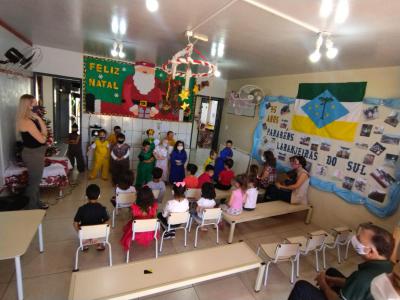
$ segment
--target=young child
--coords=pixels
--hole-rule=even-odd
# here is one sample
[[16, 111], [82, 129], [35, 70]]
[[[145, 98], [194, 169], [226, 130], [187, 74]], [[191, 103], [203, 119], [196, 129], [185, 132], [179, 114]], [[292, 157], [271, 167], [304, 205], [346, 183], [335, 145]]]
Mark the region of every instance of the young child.
[[217, 181], [219, 176], [219, 174], [224, 168], [224, 164], [225, 160], [230, 159], [232, 159], [233, 155], [232, 146], [233, 144], [231, 140], [227, 140], [226, 143], [226, 145], [224, 149], [220, 151], [220, 154], [218, 158], [216, 159], [214, 173], [214, 180]]
[[184, 179], [184, 181], [186, 185], [187, 188], [197, 188], [198, 186], [198, 179], [195, 175], [198, 169], [198, 167], [194, 164], [189, 163], [186, 168], [187, 174], [187, 175]]
[[231, 189], [231, 182], [235, 175], [232, 169], [233, 165], [233, 160], [231, 159], [227, 159], [224, 163], [224, 170], [221, 172], [220, 173], [217, 184], [214, 186], [218, 189], [223, 190], [227, 190]]
[[116, 185], [117, 183], [118, 174], [123, 174], [129, 171], [129, 156], [130, 146], [125, 143], [125, 135], [120, 132], [117, 136], [117, 143], [112, 147], [111, 154], [111, 171], [113, 184]]
[[156, 160], [156, 164], [155, 166], [163, 170], [161, 179], [165, 182], [167, 182], [168, 168], [168, 140], [164, 139], [161, 144], [157, 145], [154, 150], [153, 154]]
[[184, 166], [186, 162], [187, 159], [187, 155], [185, 150], [184, 149], [184, 142], [182, 141], [177, 141], [172, 152], [170, 156], [170, 171], [169, 180], [172, 185], [175, 182], [182, 182], [185, 177], [185, 171]]
[[[201, 189], [201, 197], [197, 202], [197, 204], [196, 213], [199, 218], [202, 218], [204, 210], [208, 208], [214, 208], [216, 205], [215, 199], [216, 195], [214, 186], [211, 182], [207, 182], [205, 183], [204, 183]], [[203, 232], [209, 230], [205, 227], [200, 228]]]
[[172, 131], [168, 131], [167, 134], [166, 138], [168, 141], [170, 147], [174, 147], [176, 143], [176, 142], [174, 138], [174, 132]]
[[[185, 198], [185, 194], [186, 188], [184, 182], [177, 182], [173, 184], [173, 192], [174, 199], [168, 201], [164, 208], [162, 213], [158, 213], [157, 217], [163, 224], [167, 226], [168, 222], [167, 220], [170, 213], [179, 212], [187, 212], [189, 209], [189, 201]], [[170, 231], [164, 235], [164, 239], [168, 239], [175, 238], [175, 231]]]
[[[147, 186], [144, 186], [138, 190], [136, 203], [132, 204], [131, 208], [133, 220], [140, 219], [146, 219], [155, 218], [157, 213], [158, 203], [154, 201], [154, 197], [151, 189]], [[129, 250], [132, 239], [132, 219], [123, 227], [123, 235], [120, 241], [125, 251]], [[147, 232], [135, 233], [135, 242], [140, 245], [145, 246], [149, 246], [154, 238], [154, 231], [152, 232]]]
[[212, 178], [214, 174], [214, 166], [210, 165], [207, 165], [205, 169], [205, 172], [198, 177], [198, 188], [202, 188], [203, 184], [206, 183], [212, 183]]
[[102, 128], [99, 132], [98, 140], [97, 138], [91, 145], [89, 149], [94, 150], [94, 156], [93, 167], [89, 176], [89, 179], [93, 179], [96, 178], [99, 171], [101, 169], [101, 175], [103, 180], [108, 180], [110, 155], [109, 151], [110, 145], [108, 140], [106, 140], [106, 131]]
[[203, 170], [205, 171], [207, 165], [213, 165], [214, 167], [216, 156], [217, 158], [217, 152], [215, 150], [211, 150], [209, 156], [206, 160], [203, 166]]
[[163, 199], [166, 188], [164, 181], [161, 180], [163, 174], [163, 170], [161, 168], [155, 167], [152, 173], [153, 177], [152, 181], [148, 182], [146, 185], [152, 189], [150, 190], [157, 190], [161, 191], [159, 193], [158, 200], [157, 198], [158, 203], [161, 203]]
[[242, 174], [243, 175], [237, 175], [233, 181], [233, 184], [236, 189], [232, 191], [231, 196], [229, 200], [228, 205], [221, 205], [221, 208], [229, 214], [234, 215], [238, 215], [242, 212], [243, 208], [243, 205], [246, 201], [247, 182], [247, 178], [246, 175]]
[[[77, 232], [82, 226], [104, 224], [109, 222], [109, 216], [105, 207], [99, 203], [97, 201], [100, 195], [100, 189], [98, 185], [94, 184], [90, 184], [86, 189], [86, 195], [88, 203], [80, 207], [79, 208], [75, 216], [73, 226]], [[97, 250], [101, 251], [105, 249], [104, 245], [98, 243]], [[88, 250], [88, 245], [83, 248], [84, 251]]]
[[155, 146], [155, 140], [154, 136], [155, 132], [153, 129], [150, 129], [146, 130], [147, 139], [146, 137], [145, 141], [148, 141], [150, 145], [150, 150], [153, 152], [155, 148], [156, 144]]
[[253, 175], [248, 177], [248, 188], [246, 192], [246, 199], [243, 209], [249, 211], [254, 210], [256, 207], [257, 200], [258, 196], [257, 183], [257, 177]]
[[78, 171], [81, 173], [85, 171], [85, 167], [82, 152], [81, 138], [79, 134], [78, 133], [78, 126], [75, 122], [72, 126], [72, 131], [69, 135], [68, 140], [68, 150], [67, 155], [71, 163], [73, 169], [75, 164], [75, 160], [76, 160], [77, 166]]
[[142, 150], [138, 156], [139, 160], [137, 171], [136, 186], [139, 187], [148, 182], [151, 181], [152, 177], [152, 173], [154, 166], [154, 159], [153, 155], [149, 141], [145, 140], [142, 145]]
[[120, 135], [121, 131], [121, 127], [119, 126], [114, 126], [113, 131], [113, 132], [108, 138], [108, 142], [109, 142], [111, 147], [115, 145], [117, 142], [117, 137], [119, 133]]
[[[129, 170], [122, 174], [118, 177], [116, 186], [115, 195], [123, 193], [136, 193], [136, 189], [133, 185], [134, 180], [134, 176], [132, 171]], [[115, 196], [111, 197], [111, 202], [115, 208], [116, 203]]]

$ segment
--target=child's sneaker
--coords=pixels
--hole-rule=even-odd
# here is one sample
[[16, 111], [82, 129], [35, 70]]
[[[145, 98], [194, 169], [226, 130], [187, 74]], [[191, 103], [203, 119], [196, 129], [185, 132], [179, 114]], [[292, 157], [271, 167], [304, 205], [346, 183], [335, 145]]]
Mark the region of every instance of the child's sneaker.
[[175, 237], [175, 232], [168, 232], [164, 235], [164, 239], [174, 239]]

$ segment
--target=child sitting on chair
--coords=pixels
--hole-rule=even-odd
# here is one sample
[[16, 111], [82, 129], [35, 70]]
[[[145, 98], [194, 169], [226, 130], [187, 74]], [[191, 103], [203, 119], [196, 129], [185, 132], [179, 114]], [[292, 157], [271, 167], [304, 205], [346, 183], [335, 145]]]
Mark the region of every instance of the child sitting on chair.
[[[173, 185], [173, 195], [174, 199], [168, 201], [164, 208], [162, 213], [158, 213], [157, 217], [167, 228], [168, 224], [168, 218], [170, 213], [181, 212], [187, 212], [189, 209], [189, 202], [185, 196], [186, 187], [184, 182], [174, 182]], [[175, 238], [175, 231], [170, 231], [164, 235], [164, 239], [171, 239]]]
[[153, 177], [152, 181], [149, 181], [146, 185], [152, 189], [150, 190], [158, 190], [160, 191], [157, 199], [158, 203], [161, 203], [163, 199], [166, 188], [164, 181], [160, 179], [163, 177], [163, 169], [156, 167], [155, 166], [152, 173]]
[[183, 181], [185, 182], [186, 186], [186, 188], [197, 188], [198, 186], [198, 179], [195, 175], [198, 169], [198, 168], [195, 164], [189, 163], [186, 168], [187, 174]]
[[[100, 189], [98, 185], [94, 184], [90, 184], [86, 189], [86, 196], [88, 203], [80, 207], [79, 208], [75, 216], [73, 225], [76, 231], [80, 230], [81, 226], [96, 225], [108, 223], [109, 217], [106, 208], [97, 201], [100, 196]], [[98, 243], [97, 250], [101, 251], [105, 249], [104, 245]], [[88, 246], [84, 246], [83, 249], [84, 251], [88, 250]]]
[[228, 205], [221, 205], [221, 209], [232, 215], [238, 215], [242, 213], [243, 207], [243, 205], [246, 201], [247, 182], [247, 178], [246, 175], [242, 174], [243, 175], [237, 175], [234, 180], [232, 180], [233, 184], [236, 189], [232, 191], [231, 196], [229, 200]]
[[[129, 250], [132, 239], [132, 222], [134, 220], [155, 218], [157, 213], [158, 204], [155, 200], [151, 189], [147, 186], [144, 186], [138, 190], [136, 202], [132, 204], [131, 208], [133, 220], [132, 220], [131, 220], [124, 226], [123, 231], [123, 235], [120, 241], [125, 251]], [[140, 245], [147, 246], [151, 243], [154, 238], [154, 231], [152, 232], [141, 232], [135, 234], [135, 242]]]
[[219, 176], [218, 177], [218, 181], [216, 185], [214, 186], [218, 189], [223, 190], [230, 190], [232, 186], [231, 187], [231, 182], [235, 175], [232, 169], [234, 163], [232, 159], [226, 159], [224, 163], [224, 170], [220, 172]]
[[[115, 193], [115, 195], [123, 193], [136, 193], [136, 190], [134, 186], [133, 187], [134, 177], [133, 172], [129, 170], [129, 171], [126, 172], [120, 175], [117, 179], [117, 183]], [[115, 201], [116, 196], [113, 196], [110, 201], [113, 205], [115, 208], [116, 203], [116, 199]]]
[[243, 209], [247, 211], [251, 211], [255, 209], [256, 207], [257, 200], [258, 196], [257, 183], [257, 177], [253, 175], [248, 177], [248, 188], [246, 192], [246, 199]]
[[198, 188], [202, 188], [202, 185], [207, 182], [210, 183], [212, 183], [213, 180], [212, 180], [214, 173], [214, 166], [210, 165], [207, 165], [203, 174], [198, 177]]
[[[196, 214], [198, 218], [202, 218], [204, 210], [208, 208], [214, 208], [216, 205], [215, 199], [216, 195], [214, 186], [212, 183], [206, 182], [208, 183], [204, 183], [201, 189], [201, 198], [195, 203], [197, 203]], [[201, 227], [201, 231], [206, 231], [209, 230], [205, 227]]]

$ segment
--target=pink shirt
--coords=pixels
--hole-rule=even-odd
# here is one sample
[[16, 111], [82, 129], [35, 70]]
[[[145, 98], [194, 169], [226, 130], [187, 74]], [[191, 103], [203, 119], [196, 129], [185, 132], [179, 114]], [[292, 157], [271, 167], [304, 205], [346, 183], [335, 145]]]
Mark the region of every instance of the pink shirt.
[[241, 210], [245, 201], [245, 193], [240, 189], [236, 189], [233, 191], [232, 192], [230, 200], [230, 208]]

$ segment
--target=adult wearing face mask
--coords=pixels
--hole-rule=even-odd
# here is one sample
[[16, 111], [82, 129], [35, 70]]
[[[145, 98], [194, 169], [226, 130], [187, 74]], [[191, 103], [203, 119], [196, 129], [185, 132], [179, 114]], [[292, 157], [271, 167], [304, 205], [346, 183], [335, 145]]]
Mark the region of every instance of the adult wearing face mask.
[[371, 293], [374, 300], [400, 300], [400, 264], [398, 263], [394, 266], [392, 274], [388, 274], [384, 273], [374, 278], [371, 284]]
[[45, 123], [33, 110], [37, 105], [37, 101], [33, 95], [25, 94], [20, 97], [16, 118], [16, 128], [17, 134], [20, 134], [23, 144], [22, 158], [27, 168], [29, 178], [28, 181], [28, 185], [25, 191], [27, 197], [29, 197], [29, 202], [26, 208], [29, 209], [48, 209], [49, 206], [40, 200], [40, 183], [42, 178], [44, 166], [44, 159], [46, 150], [47, 130]]
[[109, 151], [110, 145], [108, 140], [106, 140], [106, 131], [102, 128], [99, 132], [98, 138], [90, 145], [90, 150], [94, 150], [94, 158], [93, 167], [89, 175], [89, 179], [95, 179], [99, 171], [101, 170], [101, 176], [103, 180], [108, 180], [109, 167], [110, 155]]
[[169, 180], [172, 185], [176, 182], [182, 182], [185, 177], [185, 170], [184, 166], [186, 162], [187, 158], [187, 155], [185, 150], [184, 149], [184, 145], [183, 141], [177, 141], [172, 152], [170, 156], [170, 173]]
[[117, 186], [120, 176], [126, 174], [129, 170], [129, 156], [130, 146], [125, 143], [125, 134], [119, 133], [116, 137], [116, 144], [112, 147], [111, 154], [111, 171], [113, 184]]
[[156, 146], [153, 152], [153, 154], [156, 159], [156, 167], [157, 167], [163, 170], [162, 177], [161, 179], [166, 182], [168, 177], [168, 148], [169, 144], [167, 138], [163, 139], [161, 143]]
[[358, 270], [354, 271], [349, 277], [346, 277], [336, 269], [331, 268], [324, 272], [319, 273], [315, 279], [319, 288], [306, 281], [301, 280], [296, 283], [288, 299], [289, 300], [337, 300], [341, 299], [348, 300], [373, 300], [370, 288], [372, 280], [377, 276], [384, 273], [391, 273], [393, 266], [390, 260], [394, 245], [393, 236], [389, 232], [384, 229], [372, 224], [361, 224], [356, 234], [351, 241], [355, 251], [366, 261], [358, 265]]

